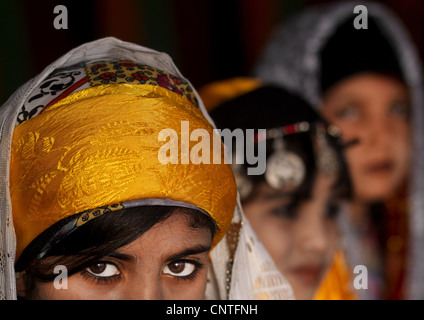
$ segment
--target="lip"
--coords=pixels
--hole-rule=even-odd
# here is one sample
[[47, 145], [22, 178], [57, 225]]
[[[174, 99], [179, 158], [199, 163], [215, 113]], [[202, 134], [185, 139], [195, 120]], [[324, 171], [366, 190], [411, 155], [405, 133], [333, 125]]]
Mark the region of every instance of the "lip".
[[323, 268], [322, 266], [318, 265], [303, 265], [305, 266], [301, 266], [293, 268], [292, 267], [292, 272], [299, 280], [305, 284], [309, 285], [313, 285], [317, 283], [320, 279], [322, 274]]
[[386, 174], [390, 172], [394, 169], [394, 164], [392, 161], [386, 160], [384, 161], [377, 161], [365, 166], [365, 172], [371, 174]]

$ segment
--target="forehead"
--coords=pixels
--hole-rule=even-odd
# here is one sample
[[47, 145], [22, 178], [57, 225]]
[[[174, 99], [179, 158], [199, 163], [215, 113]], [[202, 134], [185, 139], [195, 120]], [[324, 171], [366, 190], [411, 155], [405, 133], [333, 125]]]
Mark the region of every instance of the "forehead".
[[210, 247], [212, 239], [209, 228], [192, 228], [188, 214], [173, 213], [166, 219], [156, 224], [134, 241], [116, 251], [134, 257], [134, 260], [165, 260], [169, 257], [177, 253], [196, 247]]
[[337, 97], [335, 98], [350, 97], [356, 97], [360, 96], [364, 97], [371, 96], [377, 96], [381, 99], [395, 95], [407, 94], [408, 90], [405, 84], [393, 76], [383, 74], [371, 73], [362, 73], [351, 77], [350, 77], [338, 83], [327, 93], [326, 98]]

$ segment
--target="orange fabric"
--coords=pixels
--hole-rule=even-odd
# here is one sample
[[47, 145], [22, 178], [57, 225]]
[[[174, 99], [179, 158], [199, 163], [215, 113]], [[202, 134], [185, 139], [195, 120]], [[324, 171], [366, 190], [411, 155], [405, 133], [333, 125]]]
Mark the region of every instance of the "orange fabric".
[[255, 89], [261, 86], [261, 83], [259, 79], [252, 78], [246, 77], [236, 77], [228, 79], [211, 83], [205, 86], [198, 91], [207, 110], [210, 111], [222, 103], [236, 97], [246, 93]]
[[328, 271], [322, 282], [315, 295], [314, 300], [353, 300], [358, 299], [356, 295], [353, 291], [352, 283], [352, 279], [348, 268], [345, 260], [344, 253], [339, 249], [334, 256], [333, 262]]

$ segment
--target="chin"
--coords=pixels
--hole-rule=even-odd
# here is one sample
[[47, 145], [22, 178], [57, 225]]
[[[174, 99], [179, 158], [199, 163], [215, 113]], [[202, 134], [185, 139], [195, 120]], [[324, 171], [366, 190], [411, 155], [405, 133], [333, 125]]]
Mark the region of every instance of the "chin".
[[294, 275], [292, 276], [287, 276], [288, 281], [292, 287], [294, 296], [296, 300], [311, 300], [314, 298], [316, 290], [317, 290], [319, 285], [320, 281], [317, 281], [317, 283], [306, 283], [300, 278]]
[[361, 199], [364, 202], [380, 202], [388, 200], [389, 198], [395, 194], [395, 192], [396, 188], [391, 188], [387, 187], [387, 183], [386, 185], [378, 185], [368, 184], [368, 188], [364, 190], [358, 190], [357, 194], [357, 198]]
[[295, 299], [298, 300], [311, 300], [314, 298], [316, 287], [315, 289], [315, 286], [310, 288], [309, 287], [305, 288], [307, 287], [297, 288], [297, 289], [293, 287], [293, 291]]

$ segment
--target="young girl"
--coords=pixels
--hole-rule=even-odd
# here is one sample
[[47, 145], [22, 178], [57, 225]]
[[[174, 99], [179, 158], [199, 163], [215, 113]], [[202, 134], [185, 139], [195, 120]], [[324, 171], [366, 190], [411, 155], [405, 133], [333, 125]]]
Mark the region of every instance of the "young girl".
[[[262, 141], [266, 143], [266, 172], [261, 175], [248, 175], [247, 170], [249, 166], [248, 162], [232, 164], [241, 197], [243, 209], [254, 230], [270, 254], [278, 268], [291, 284], [296, 299], [313, 299], [332, 264], [339, 247], [339, 233], [336, 221], [337, 208], [349, 197], [350, 186], [340, 149], [337, 128], [327, 126], [306, 102], [294, 95], [280, 88], [271, 86], [261, 86], [218, 105], [210, 112], [218, 128], [243, 129], [267, 129], [266, 137], [258, 135], [255, 140], [258, 144]], [[352, 298], [349, 281], [344, 274], [343, 281], [332, 285], [333, 297]], [[244, 156], [234, 154], [235, 158], [246, 160]]]
[[[159, 137], [163, 129], [173, 130], [181, 136], [181, 121], [189, 121], [191, 130], [202, 129], [214, 136], [213, 127], [197, 94], [166, 54], [111, 38], [105, 38], [78, 47], [47, 67], [44, 72], [21, 87], [1, 109], [1, 166], [3, 181], [1, 189], [1, 242], [0, 286], [2, 298], [13, 299], [17, 296], [27, 299], [204, 299], [209, 277], [216, 280], [217, 290], [226, 291], [237, 297], [238, 292], [231, 292], [221, 274], [237, 276], [241, 268], [209, 270], [211, 248], [225, 248], [227, 243], [217, 246], [229, 228], [235, 212], [240, 220], [236, 202], [237, 190], [230, 166], [223, 162], [208, 164], [190, 162], [186, 164], [163, 164], [159, 150], [164, 143]], [[228, 263], [229, 255], [222, 255], [220, 260], [213, 260], [215, 269]], [[181, 158], [182, 148], [177, 149]], [[190, 142], [190, 150], [196, 142]], [[241, 250], [247, 244], [240, 243]]]

